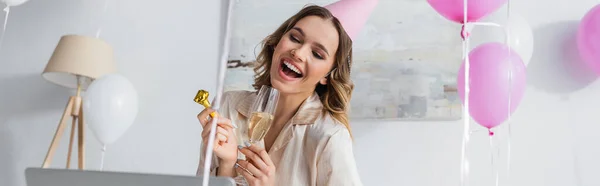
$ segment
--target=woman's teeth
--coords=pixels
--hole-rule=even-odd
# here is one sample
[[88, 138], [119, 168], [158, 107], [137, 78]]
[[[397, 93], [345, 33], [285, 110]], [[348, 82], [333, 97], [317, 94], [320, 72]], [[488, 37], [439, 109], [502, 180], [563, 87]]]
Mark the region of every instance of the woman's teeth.
[[290, 69], [296, 73], [300, 75], [302, 75], [300, 71], [293, 65], [286, 61], [282, 62]]

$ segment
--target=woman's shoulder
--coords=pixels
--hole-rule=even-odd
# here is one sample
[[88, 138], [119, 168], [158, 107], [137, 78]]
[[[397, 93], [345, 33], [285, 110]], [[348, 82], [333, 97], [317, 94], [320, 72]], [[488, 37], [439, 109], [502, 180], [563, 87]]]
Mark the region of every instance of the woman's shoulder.
[[252, 91], [244, 90], [233, 90], [229, 91], [223, 92], [222, 96], [220, 100], [222, 105], [229, 105], [234, 104], [234, 105], [247, 98], [253, 93]]
[[333, 137], [336, 137], [349, 135], [350, 132], [346, 126], [328, 114], [324, 114], [320, 117], [316, 121], [310, 128], [309, 136], [314, 139], [318, 139], [320, 140], [325, 139], [329, 139]]
[[242, 97], [247, 96], [253, 93], [252, 91], [244, 90], [231, 90], [223, 93], [223, 97], [227, 98], [234, 97]]

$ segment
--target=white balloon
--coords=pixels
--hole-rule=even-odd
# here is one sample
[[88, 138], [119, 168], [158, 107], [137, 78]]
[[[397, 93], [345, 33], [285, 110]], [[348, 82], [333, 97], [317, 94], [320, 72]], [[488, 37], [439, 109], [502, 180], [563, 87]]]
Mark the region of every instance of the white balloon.
[[519, 54], [526, 65], [528, 64], [532, 57], [534, 48], [534, 39], [533, 32], [531, 27], [526, 20], [526, 19], [519, 15], [515, 14], [510, 16], [508, 23], [509, 36], [509, 40], [511, 48], [515, 50]]
[[21, 5], [29, 0], [0, 0], [2, 2], [8, 6], [17, 6]]
[[101, 77], [93, 81], [88, 88], [83, 98], [82, 103], [85, 122], [92, 130], [96, 137], [103, 145], [107, 145], [113, 143], [123, 135], [133, 123], [138, 113], [138, 97], [137, 92], [130, 81], [126, 78], [118, 74], [110, 74]]
[[[526, 20], [520, 15], [513, 12], [507, 20], [505, 12], [502, 12], [491, 16], [483, 22], [492, 22], [507, 26], [508, 34], [508, 43], [512, 50], [519, 54], [526, 66], [529, 63], [532, 57], [534, 48], [534, 38], [532, 29]], [[506, 38], [504, 31], [504, 28], [500, 27], [485, 26], [477, 25], [471, 31], [470, 39], [473, 43], [472, 47], [476, 47], [477, 45], [489, 42], [499, 42], [504, 43]]]

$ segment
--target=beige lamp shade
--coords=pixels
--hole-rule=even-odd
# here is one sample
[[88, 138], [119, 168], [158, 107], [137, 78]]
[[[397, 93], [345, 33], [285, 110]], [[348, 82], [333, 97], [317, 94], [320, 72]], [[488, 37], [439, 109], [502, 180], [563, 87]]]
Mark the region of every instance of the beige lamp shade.
[[78, 82], [78, 77], [80, 77], [81, 87], [82, 89], [86, 89], [89, 84], [93, 80], [107, 74], [116, 72], [116, 66], [114, 60], [113, 48], [107, 43], [100, 39], [86, 36], [74, 35], [67, 35], [62, 36], [53, 53], [42, 74], [45, 79], [53, 83], [69, 88], [77, 88]]

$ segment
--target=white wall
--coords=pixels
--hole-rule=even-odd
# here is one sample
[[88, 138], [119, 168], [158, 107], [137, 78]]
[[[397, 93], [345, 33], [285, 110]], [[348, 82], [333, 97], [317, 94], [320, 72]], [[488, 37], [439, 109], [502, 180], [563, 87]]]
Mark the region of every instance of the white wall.
[[[200, 128], [194, 116], [202, 107], [192, 102], [192, 97], [199, 88], [213, 90], [219, 39], [219, 1], [172, 0], [168, 1], [110, 0], [110, 4], [101, 36], [115, 47], [119, 71], [132, 81], [140, 94], [140, 113], [136, 122], [122, 138], [107, 149], [104, 169], [109, 170], [194, 175], [197, 164]], [[600, 140], [599, 127], [595, 125], [600, 119], [596, 105], [600, 105], [600, 99], [595, 97], [600, 90], [600, 83], [581, 65], [575, 54], [574, 37], [578, 20], [598, 1], [592, 0], [571, 1], [567, 0], [512, 1], [514, 8], [530, 21], [535, 33], [535, 53], [528, 69], [528, 89], [524, 100], [512, 119], [511, 185], [528, 186], [591, 186], [600, 185], [598, 173], [600, 150], [596, 142]], [[71, 33], [94, 36], [102, 8], [102, 1], [84, 0], [32, 0], [26, 4], [12, 9], [6, 34], [0, 53], [0, 185], [24, 186], [23, 168], [41, 164], [69, 94], [68, 90], [46, 82], [40, 75], [60, 36]], [[436, 186], [459, 185], [462, 121], [448, 122], [353, 122], [356, 140], [355, 150], [360, 171], [365, 185], [415, 185]], [[471, 185], [492, 185], [489, 154], [488, 137], [480, 132], [470, 139]], [[100, 161], [99, 145], [88, 129], [87, 146], [87, 169], [98, 169]], [[68, 140], [64, 138], [53, 162], [53, 167], [64, 167]], [[506, 138], [506, 130], [500, 130], [497, 135]], [[504, 177], [500, 184], [506, 184]], [[507, 161], [499, 161], [500, 166]]]
[[[127, 133], [115, 144], [106, 148], [105, 170], [153, 172], [194, 175], [197, 165], [201, 131], [195, 115], [203, 108], [192, 101], [197, 89], [215, 90], [214, 80], [219, 41], [220, 1], [175, 0], [165, 1], [110, 0], [101, 37], [114, 46], [118, 70], [134, 84], [139, 94], [140, 108], [137, 120]], [[73, 33], [94, 36], [102, 14], [103, 0], [33, 0], [21, 6], [12, 9], [5, 41], [0, 52], [1, 121], [0, 132], [0, 185], [15, 186], [24, 186], [24, 167], [41, 165], [69, 95], [67, 90], [45, 81], [40, 75], [61, 35]], [[87, 129], [87, 169], [98, 169], [100, 162], [100, 148], [91, 131]], [[52, 167], [65, 167], [68, 140], [67, 132], [56, 154]]]
[[[527, 1], [511, 1], [512, 11], [517, 12], [524, 16], [532, 26], [535, 39], [534, 56], [528, 67], [528, 85], [524, 99], [519, 108], [512, 118], [510, 184], [506, 178], [506, 174], [501, 174], [500, 185], [528, 186], [593, 186], [600, 185], [599, 173], [600, 139], [598, 122], [600, 118], [598, 112], [600, 85], [596, 76], [584, 67], [578, 57], [574, 39], [579, 21], [588, 10], [600, 2], [592, 0], [569, 1], [565, 0], [531, 0]], [[459, 185], [462, 131], [463, 120], [454, 122], [385, 122], [381, 123], [371, 122], [354, 123], [354, 130], [357, 134], [356, 151], [359, 166], [364, 182], [370, 185], [415, 185], [436, 186]], [[488, 135], [484, 132], [477, 132], [471, 139], [469, 158], [471, 166], [469, 178], [470, 184], [475, 186], [494, 185], [492, 174]], [[503, 139], [500, 145], [506, 145], [507, 124], [495, 134]], [[506, 166], [507, 157], [503, 156], [497, 163], [501, 166]], [[506, 147], [502, 147], [500, 154], [506, 154]], [[500, 171], [506, 171], [506, 167], [501, 167]], [[479, 127], [472, 123], [471, 128]]]

